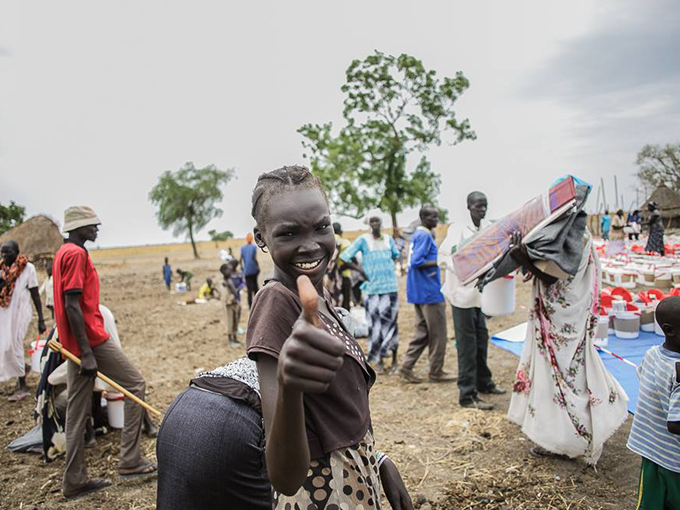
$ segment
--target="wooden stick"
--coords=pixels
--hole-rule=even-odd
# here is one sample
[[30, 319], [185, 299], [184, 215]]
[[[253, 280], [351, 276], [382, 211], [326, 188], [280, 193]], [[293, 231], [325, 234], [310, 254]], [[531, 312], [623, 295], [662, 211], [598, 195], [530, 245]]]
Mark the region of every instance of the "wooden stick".
[[[161, 412], [134, 395], [114, 381], [105, 375], [98, 371], [96, 376], [119, 392], [123, 394], [128, 398], [157, 416], [162, 416]], [[61, 344], [51, 339], [48, 344], [50, 349], [61, 354], [81, 367], [81, 360], [62, 346]]]

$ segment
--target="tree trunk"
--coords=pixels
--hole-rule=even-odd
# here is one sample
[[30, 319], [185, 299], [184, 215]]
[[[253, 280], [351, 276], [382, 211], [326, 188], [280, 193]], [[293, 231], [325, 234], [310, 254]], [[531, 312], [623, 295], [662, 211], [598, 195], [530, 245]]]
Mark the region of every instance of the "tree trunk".
[[195, 242], [193, 234], [193, 228], [191, 220], [189, 220], [188, 225], [189, 235], [195, 259], [200, 259]]
[[392, 210], [393, 211], [390, 211], [391, 218], [393, 230], [393, 235], [397, 230], [398, 228], [397, 215], [396, 211]]

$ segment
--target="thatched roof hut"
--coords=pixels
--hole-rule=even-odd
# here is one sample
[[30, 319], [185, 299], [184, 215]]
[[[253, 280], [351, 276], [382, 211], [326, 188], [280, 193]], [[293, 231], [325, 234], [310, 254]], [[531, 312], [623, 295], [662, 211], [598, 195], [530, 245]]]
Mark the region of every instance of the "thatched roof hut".
[[643, 211], [647, 209], [647, 204], [654, 200], [659, 206], [661, 215], [667, 227], [680, 227], [680, 195], [665, 185], [661, 183], [645, 203]]
[[12, 240], [18, 243], [21, 253], [27, 257], [29, 261], [35, 264], [43, 265], [45, 261], [52, 259], [57, 251], [63, 243], [64, 239], [57, 224], [51, 219], [43, 215], [38, 215], [29, 219], [0, 236], [0, 245], [6, 241]]

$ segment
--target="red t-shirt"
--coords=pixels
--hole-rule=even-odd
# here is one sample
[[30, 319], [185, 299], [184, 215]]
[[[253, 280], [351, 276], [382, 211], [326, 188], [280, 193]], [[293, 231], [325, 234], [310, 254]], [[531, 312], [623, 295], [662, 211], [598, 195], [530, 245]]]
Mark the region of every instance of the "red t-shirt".
[[99, 309], [99, 299], [100, 285], [98, 275], [86, 249], [74, 243], [66, 241], [58, 251], [53, 262], [54, 311], [60, 343], [68, 350], [77, 356], [81, 355], [76, 338], [71, 329], [66, 312], [65, 294], [73, 292], [81, 292], [80, 304], [85, 325], [85, 330], [89, 344], [93, 347], [105, 342], [110, 336], [104, 328], [104, 321]]

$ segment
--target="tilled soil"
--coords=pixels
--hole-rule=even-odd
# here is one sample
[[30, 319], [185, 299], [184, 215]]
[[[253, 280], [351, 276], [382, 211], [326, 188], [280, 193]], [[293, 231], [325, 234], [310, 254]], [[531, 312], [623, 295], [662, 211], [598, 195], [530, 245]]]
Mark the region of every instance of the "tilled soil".
[[[378, 447], [396, 461], [417, 508], [456, 509], [634, 509], [640, 459], [625, 448], [631, 419], [609, 440], [596, 470], [582, 462], [533, 458], [528, 453], [531, 443], [505, 417], [510, 394], [488, 398], [496, 405], [495, 411], [485, 412], [460, 408], [456, 384], [406, 384], [393, 375], [380, 376], [371, 394], [372, 416]], [[189, 268], [195, 275], [192, 295], [167, 293], [161, 281], [162, 255], [152, 255], [141, 248], [132, 252], [91, 251], [101, 276], [101, 302], [113, 310], [126, 354], [146, 377], [149, 403], [165, 410], [197, 371], [219, 366], [244, 354], [244, 346], [228, 347], [220, 306], [216, 300], [202, 305], [181, 306], [177, 302], [195, 296], [201, 282], [217, 273], [220, 262], [212, 253], [197, 261], [190, 260], [190, 252], [173, 253], [173, 267]], [[112, 509], [141, 510], [155, 508], [156, 480], [132, 481], [118, 479], [116, 470], [120, 435], [118, 430], [97, 438], [97, 447], [86, 451], [89, 476], [110, 478], [115, 482], [111, 489], [68, 502], [60, 493], [64, 462], [62, 457], [46, 465], [39, 455], [10, 453], [5, 446], [33, 427], [33, 402], [7, 403], [14, 384], [4, 383], [0, 388], [0, 509]], [[491, 345], [488, 360], [498, 385], [510, 389], [518, 359], [512, 355]], [[529, 284], [519, 284], [517, 309], [514, 315], [488, 320], [491, 334], [525, 321], [530, 293]], [[399, 330], [402, 355], [413, 333], [414, 312], [403, 298], [400, 303]], [[455, 348], [452, 340], [447, 350], [447, 369], [456, 372]], [[142, 444], [146, 455], [155, 460], [155, 441], [145, 437]], [[426, 356], [415, 369], [426, 376]], [[33, 390], [37, 384], [37, 375], [31, 374], [28, 381]], [[270, 271], [271, 261], [262, 261], [264, 276]], [[241, 326], [245, 329], [248, 309], [244, 310]], [[449, 336], [453, 339], [453, 329], [449, 312]], [[400, 296], [405, 296], [403, 278]], [[27, 338], [35, 336], [34, 328]]]

